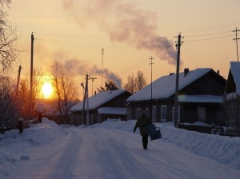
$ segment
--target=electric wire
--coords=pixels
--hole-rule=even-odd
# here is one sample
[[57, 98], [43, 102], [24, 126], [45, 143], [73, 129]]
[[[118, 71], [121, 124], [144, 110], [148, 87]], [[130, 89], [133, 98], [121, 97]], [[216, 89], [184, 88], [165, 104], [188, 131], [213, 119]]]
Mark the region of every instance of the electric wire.
[[184, 37], [190, 38], [197, 37], [208, 36], [213, 35], [222, 34], [231, 33], [229, 32], [233, 33], [230, 31], [223, 31], [225, 32], [211, 33], [206, 34], [192, 35], [188, 36], [184, 35]]
[[67, 37], [72, 38], [77, 38], [75, 37], [80, 38], [98, 38], [105, 39], [109, 39], [106, 35], [106, 37], [92, 36], [87, 36], [73, 35], [58, 34], [48, 33], [34, 32], [34, 34], [44, 35], [55, 36]]
[[233, 33], [232, 35], [222, 36], [208, 38], [193, 40], [188, 40], [183, 42], [195, 42], [204, 41], [215, 40], [229, 37], [233, 37]]
[[73, 42], [69, 42], [56, 40], [49, 40], [38, 38], [34, 38], [37, 40], [49, 42], [55, 42], [67, 44], [77, 45], [81, 46], [96, 47], [103, 47], [101, 46], [107, 47], [120, 48], [118, 47], [125, 48], [131, 47], [129, 46], [123, 46], [109, 45], [103, 45], [102, 44], [100, 45], [101, 44], [97, 45], [93, 44], [95, 45], [91, 44], [82, 44]]
[[[130, 63], [134, 64], [130, 66], [129, 67], [129, 63], [126, 69], [125, 67], [127, 66], [123, 65], [122, 67], [117, 67], [121, 69], [122, 70], [116, 71], [114, 72], [119, 75], [122, 74], [124, 74], [130, 71], [131, 70], [137, 69], [138, 68], [143, 64], [146, 59], [141, 60], [140, 62], [138, 61], [139, 59], [138, 57], [138, 59], [134, 61]], [[101, 46], [110, 47], [130, 47], [128, 46], [116, 46], [100, 45], [93, 45], [83, 44], [68, 42], [62, 41], [58, 41], [58, 40], [56, 41], [61, 43], [62, 43], [78, 45], [87, 46], [97, 46], [101, 47], [99, 46], [103, 47]], [[37, 40], [43, 41], [47, 41], [51, 42], [56, 40], [49, 40], [38, 38], [34, 38]], [[139, 57], [141, 58], [143, 58], [143, 57]], [[65, 35], [60, 35], [63, 36]], [[75, 36], [70, 36], [73, 37]], [[143, 56], [145, 57], [146, 55]]]
[[183, 45], [184, 52], [185, 50], [189, 56], [189, 57], [194, 63], [196, 68], [202, 67], [202, 65], [198, 60], [196, 56], [195, 56], [187, 45], [188, 44]]
[[[134, 69], [136, 66], [136, 68], [142, 64], [146, 59], [146, 57], [148, 54], [149, 56], [149, 52], [147, 55], [146, 54], [127, 64], [128, 66], [128, 68], [126, 68], [126, 65], [120, 66], [122, 67], [118, 67], [118, 72], [116, 69], [115, 71], [120, 74], [123, 73], [125, 72], [123, 71], [128, 71], [130, 69]], [[139, 61], [140, 60], [142, 61]], [[120, 68], [120, 71], [119, 69]]]
[[[188, 43], [189, 42], [194, 42], [205, 41], [216, 40], [224, 38], [233, 37], [233, 34], [229, 35], [220, 36], [216, 36], [214, 35], [225, 34], [230, 33], [230, 31], [222, 31], [224, 32], [206, 33], [194, 35], [184, 35], [185, 38], [190, 38], [193, 40], [185, 40], [184, 42]], [[124, 65], [122, 67], [118, 67], [118, 70], [115, 70], [115, 73], [119, 75], [126, 73], [127, 73], [131, 70], [133, 70], [138, 68], [148, 59], [145, 59], [145, 55], [142, 60], [138, 60], [142, 58], [141, 57], [136, 60], [135, 60], [130, 63], [129, 62], [126, 68], [126, 65]], [[36, 40], [52, 42], [56, 42], [60, 43], [78, 45], [82, 46], [97, 47], [118, 47], [116, 48], [123, 47], [131, 47], [129, 46], [124, 46], [110, 45], [106, 45], [86, 44], [82, 44], [73, 42], [69, 42], [58, 40], [49, 40], [41, 38], [35, 38]], [[58, 34], [42, 33], [36, 32], [36, 34], [45, 35], [57, 36], [61, 37], [74, 38], [100, 38], [104, 39], [108, 37], [100, 37], [92, 36], [88, 37], [84, 36], [70, 35]], [[227, 27], [235, 25], [240, 23], [234, 23], [236, 24], [226, 25], [217, 27], [202, 29], [189, 31], [185, 31], [182, 33], [191, 33], [196, 32], [205, 31]], [[186, 47], [188, 48], [184, 49], [192, 56], [189, 58], [196, 59], [193, 54], [187, 46]], [[158, 55], [159, 52], [160, 54], [160, 50], [157, 50], [154, 54]], [[211, 36], [208, 38], [200, 38], [200, 39], [197, 37], [205, 37], [207, 36]], [[194, 62], [196, 65], [197, 66], [196, 62], [194, 60]], [[198, 39], [193, 39], [196, 38]]]
[[220, 26], [208, 28], [199, 29], [195, 30], [191, 30], [182, 32], [183, 33], [190, 33], [202, 31], [207, 31], [217, 29], [228, 27], [235, 25], [239, 25], [240, 24], [238, 21], [237, 23], [224, 25], [222, 26]]
[[[144, 63], [148, 64], [147, 63], [147, 61], [149, 57], [153, 54], [158, 54], [156, 53], [160, 51], [159, 49], [154, 52], [153, 50], [151, 53], [147, 53], [147, 54], [142, 56], [136, 60], [134, 61], [137, 62], [132, 65], [130, 67], [128, 63], [128, 68], [122, 69], [124, 70], [116, 71], [116, 74], [120, 75], [121, 74], [129, 73], [130, 70], [133, 70], [138, 68], [138, 70], [140, 66]], [[140, 62], [139, 59], [142, 59]]]

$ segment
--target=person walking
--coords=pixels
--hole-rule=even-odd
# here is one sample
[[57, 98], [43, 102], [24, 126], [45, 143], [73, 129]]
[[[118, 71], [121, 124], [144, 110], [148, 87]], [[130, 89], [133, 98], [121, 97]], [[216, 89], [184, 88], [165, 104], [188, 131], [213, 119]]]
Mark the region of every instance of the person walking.
[[151, 125], [152, 123], [152, 122], [148, 116], [147, 117], [145, 111], [143, 111], [141, 116], [137, 121], [133, 130], [134, 134], [136, 130], [139, 126], [140, 133], [142, 137], [142, 143], [144, 150], [147, 150], [148, 140], [148, 135], [147, 126]]

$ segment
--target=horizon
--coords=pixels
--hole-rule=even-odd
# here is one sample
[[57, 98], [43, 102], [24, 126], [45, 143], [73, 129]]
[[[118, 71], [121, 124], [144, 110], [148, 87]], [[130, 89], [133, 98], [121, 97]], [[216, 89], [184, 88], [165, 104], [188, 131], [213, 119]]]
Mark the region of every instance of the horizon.
[[[214, 0], [210, 1], [193, 2], [190, 0], [186, 0], [179, 2], [172, 0], [167, 2], [163, 1], [152, 0], [151, 3], [142, 0], [128, 1], [121, 1], [114, 0], [110, 2], [106, 0], [86, 2], [82, 0], [68, 0], [44, 2], [25, 0], [23, 2], [17, 1], [10, 3], [9, 19], [12, 24], [16, 24], [19, 38], [18, 42], [20, 49], [25, 50], [20, 55], [20, 61], [23, 68], [23, 76], [30, 71], [30, 38], [32, 31], [34, 34], [34, 67], [40, 67], [46, 70], [51, 62], [56, 59], [65, 64], [65, 67], [73, 70], [76, 82], [81, 90], [80, 83], [84, 81], [84, 75], [87, 73], [92, 76], [97, 78], [94, 82], [89, 84], [91, 88], [97, 89], [102, 83], [103, 79], [102, 75], [106, 75], [108, 78], [113, 79], [125, 84], [128, 75], [136, 75], [138, 70], [142, 71], [149, 85], [151, 72], [150, 59], [153, 56], [152, 74], [153, 80], [170, 73], [176, 73], [176, 50], [175, 45], [176, 37], [180, 32], [183, 37], [181, 48], [181, 72], [185, 68], [192, 70], [198, 68], [211, 68], [215, 71], [219, 71], [221, 76], [226, 79], [229, 71], [230, 61], [236, 61], [236, 41], [234, 41], [235, 35], [233, 31], [240, 24], [240, 20], [236, 18], [240, 13], [237, 9], [240, 3], [236, 1], [227, 2]], [[14, 70], [13, 77], [17, 76], [17, 66]], [[26, 9], [26, 3], [29, 8]]]

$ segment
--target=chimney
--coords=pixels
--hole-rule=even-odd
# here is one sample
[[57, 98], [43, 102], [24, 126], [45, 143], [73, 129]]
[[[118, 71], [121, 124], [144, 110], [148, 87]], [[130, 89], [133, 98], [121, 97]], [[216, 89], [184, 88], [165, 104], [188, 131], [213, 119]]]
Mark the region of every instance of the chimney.
[[184, 71], [184, 78], [186, 76], [189, 71], [189, 68], [185, 68]]
[[173, 75], [175, 73], [169, 73], [169, 76]]

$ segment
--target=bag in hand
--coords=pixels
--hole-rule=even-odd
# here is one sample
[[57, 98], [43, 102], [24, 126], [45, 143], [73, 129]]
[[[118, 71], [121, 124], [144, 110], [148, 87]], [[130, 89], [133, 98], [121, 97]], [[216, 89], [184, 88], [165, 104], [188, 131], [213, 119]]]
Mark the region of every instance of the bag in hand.
[[155, 125], [153, 124], [147, 127], [148, 131], [148, 133], [150, 136], [151, 141], [154, 140], [162, 138], [161, 131], [160, 132], [160, 127], [155, 127]]

